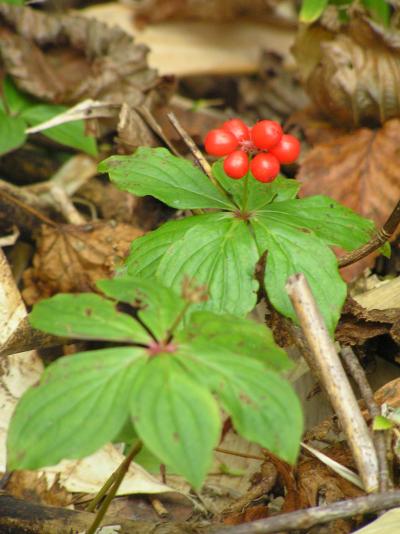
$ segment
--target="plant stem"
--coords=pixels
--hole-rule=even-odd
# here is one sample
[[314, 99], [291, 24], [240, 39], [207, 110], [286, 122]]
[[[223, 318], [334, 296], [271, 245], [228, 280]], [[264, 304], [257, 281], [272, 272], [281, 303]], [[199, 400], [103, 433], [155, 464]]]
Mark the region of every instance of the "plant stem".
[[219, 183], [213, 176], [211, 167], [208, 162], [203, 155], [192, 139], [184, 129], [179, 122], [177, 118], [173, 112], [168, 112], [167, 116], [172, 125], [183, 140], [191, 152], [200, 167], [215, 187], [228, 199], [230, 203], [235, 203], [231, 197], [223, 187]]
[[244, 184], [243, 199], [242, 206], [243, 204], [242, 210], [242, 214], [246, 212], [247, 205], [248, 199], [248, 191], [249, 175], [249, 171], [244, 178]]
[[115, 496], [122, 481], [134, 457], [138, 454], [142, 447], [142, 442], [140, 441], [133, 445], [129, 453], [117, 469], [112, 474], [100, 490], [93, 501], [92, 501], [87, 509], [91, 512], [109, 489], [110, 489], [104, 501], [100, 507], [92, 524], [88, 529], [86, 534], [94, 534], [99, 526], [112, 500]]
[[169, 329], [168, 329], [166, 342], [169, 343], [171, 340], [176, 329], [180, 323], [183, 319], [187, 311], [191, 305], [192, 303], [191, 301], [187, 301], [184, 306], [175, 319], [173, 323]]

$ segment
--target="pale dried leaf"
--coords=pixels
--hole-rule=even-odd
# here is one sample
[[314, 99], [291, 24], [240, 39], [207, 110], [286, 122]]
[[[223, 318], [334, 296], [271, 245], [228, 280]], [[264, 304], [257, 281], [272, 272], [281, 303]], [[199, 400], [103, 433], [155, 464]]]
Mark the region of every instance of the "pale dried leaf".
[[[47, 480], [50, 485], [54, 482], [56, 476], [58, 477], [60, 486], [72, 493], [96, 493], [100, 490], [104, 483], [118, 467], [125, 457], [118, 451], [114, 445], [108, 444], [92, 455], [80, 460], [64, 460], [55, 466], [44, 469], [43, 472], [46, 476]], [[160, 482], [153, 476], [146, 472], [139, 464], [132, 463], [121, 485], [118, 490], [117, 495], [124, 495], [138, 493], [162, 493], [176, 490]]]
[[400, 508], [395, 508], [385, 513], [376, 520], [371, 523], [367, 526], [363, 528], [353, 531], [353, 534], [395, 534], [400, 532]]
[[127, 254], [132, 240], [144, 233], [140, 230], [127, 224], [112, 221], [106, 222], [99, 222], [80, 226], [68, 225], [60, 225], [56, 228], [43, 226], [41, 234], [38, 240], [37, 249], [33, 262], [33, 266], [24, 273], [25, 288], [22, 293], [27, 303], [32, 304], [40, 299], [61, 292], [78, 292], [95, 290], [95, 281], [104, 278], [109, 278]]

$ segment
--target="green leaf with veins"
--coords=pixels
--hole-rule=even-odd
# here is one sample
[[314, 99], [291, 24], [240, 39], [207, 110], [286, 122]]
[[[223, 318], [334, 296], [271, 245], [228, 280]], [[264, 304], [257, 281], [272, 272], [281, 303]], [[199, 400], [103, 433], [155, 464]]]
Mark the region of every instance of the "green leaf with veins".
[[[248, 189], [247, 210], [252, 211], [260, 209], [272, 202], [279, 202], [295, 198], [300, 187], [299, 183], [291, 179], [287, 179], [280, 175], [270, 184], [264, 184], [256, 180], [249, 174], [248, 181]], [[232, 179], [225, 174], [223, 167], [223, 161], [220, 160], [213, 164], [212, 171], [214, 176], [220, 184], [232, 197], [238, 206], [242, 208], [242, 203], [245, 184], [245, 178], [237, 180]]]
[[83, 294], [59, 294], [36, 304], [28, 317], [33, 327], [55, 335], [83, 339], [93, 339], [146, 344], [152, 339], [146, 330], [138, 322], [128, 315], [117, 311], [114, 303], [105, 299], [98, 295], [90, 293]]
[[107, 296], [112, 297], [119, 301], [128, 303], [139, 308], [138, 316], [154, 335], [159, 340], [165, 339], [171, 327], [176, 319], [182, 312], [187, 303], [170, 289], [161, 285], [153, 280], [144, 279], [137, 277], [125, 275], [114, 279], [97, 281], [97, 285]]
[[[41, 131], [41, 134], [59, 143], [86, 153], [92, 156], [97, 156], [97, 147], [95, 138], [85, 134], [85, 124], [83, 120], [77, 120], [58, 125]], [[60, 114], [66, 112], [68, 107], [50, 104], [38, 104], [23, 110], [20, 116], [31, 126], [35, 126], [43, 122], [47, 121]]]
[[211, 393], [196, 383], [191, 377], [184, 373], [170, 353], [150, 360], [142, 369], [135, 383], [131, 398], [131, 413], [136, 430], [148, 449], [176, 472], [184, 476], [195, 488], [199, 488], [212, 464], [213, 449], [217, 444], [220, 436], [221, 424], [218, 406]]
[[362, 217], [350, 209], [325, 196], [313, 196], [311, 197], [270, 204], [263, 210], [257, 211], [257, 216], [263, 217], [279, 225], [285, 226], [293, 232], [302, 231], [306, 229], [312, 230], [315, 234], [329, 244], [339, 246], [346, 250], [353, 250], [367, 243], [371, 238], [376, 229], [374, 223], [370, 220]]
[[25, 143], [26, 139], [25, 128], [26, 130], [26, 125], [25, 121], [18, 117], [13, 117], [7, 114], [4, 110], [0, 109], [0, 156], [16, 149]]
[[180, 209], [215, 208], [229, 210], [235, 209], [235, 205], [210, 182], [209, 178], [189, 161], [172, 155], [166, 148], [159, 148], [141, 147], [131, 156], [112, 156], [99, 164], [99, 172], [107, 172], [114, 183], [121, 189], [139, 196], [151, 195], [174, 208]]
[[245, 315], [254, 308], [256, 302], [258, 283], [254, 278], [255, 268], [259, 255], [254, 239], [247, 225], [244, 221], [227, 214], [225, 219], [220, 219], [218, 223], [198, 224], [186, 232], [183, 238], [171, 245], [164, 254], [157, 271], [157, 276], [163, 284], [173, 289], [179, 293], [184, 277], [189, 276], [195, 279], [197, 284], [205, 284], [208, 288], [210, 297], [208, 301], [194, 305], [193, 309], [207, 309], [220, 313], [226, 312], [241, 316]]
[[265, 213], [254, 217], [250, 222], [254, 230], [260, 253], [268, 249], [264, 282], [270, 301], [279, 312], [297, 322], [297, 318], [285, 289], [285, 285], [289, 276], [295, 273], [304, 273], [307, 279], [329, 331], [332, 335], [340, 316], [340, 312], [347, 294], [347, 288], [338, 271], [337, 260], [334, 254], [328, 246], [310, 230], [306, 232], [294, 231], [290, 226], [277, 223], [274, 218]]
[[198, 356], [205, 353], [209, 354], [222, 351], [231, 353], [232, 358], [240, 357], [257, 359], [273, 370], [282, 371], [292, 368], [292, 364], [285, 351], [280, 348], [275, 344], [271, 331], [262, 324], [232, 315], [221, 315], [217, 316], [213, 313], [206, 311], [192, 313], [189, 322], [181, 332], [175, 338], [178, 344], [181, 342], [188, 343]]
[[[268, 370], [262, 362], [253, 358], [247, 358], [221, 349], [213, 351], [207, 350], [199, 352], [196, 346], [190, 342], [186, 345], [179, 345], [179, 352], [176, 356], [180, 363], [196, 380], [209, 388], [219, 399], [224, 409], [232, 418], [235, 429], [243, 436], [250, 441], [256, 442], [290, 463], [294, 463], [298, 453], [303, 424], [301, 405], [295, 393], [289, 383], [272, 370]], [[268, 361], [268, 353], [263, 353], [261, 357]]]
[[125, 347], [93, 351], [60, 358], [46, 369], [39, 385], [28, 390], [20, 400], [11, 420], [7, 442], [8, 460], [8, 469], [37, 469], [44, 466], [53, 465], [66, 458], [80, 458], [93, 453], [108, 442], [113, 440], [123, 428], [129, 414], [129, 402], [132, 386], [138, 373], [146, 361], [148, 356], [142, 349]]
[[132, 243], [130, 252], [125, 265], [125, 270], [131, 275], [140, 275], [141, 277], [154, 278], [159, 264], [167, 249], [176, 241], [183, 238], [186, 232], [199, 224], [213, 222], [218, 225], [220, 220], [224, 219], [227, 215], [220, 213], [212, 213], [203, 215], [188, 217], [178, 220], [168, 222], [164, 224], [159, 228], [139, 238], [135, 239]]

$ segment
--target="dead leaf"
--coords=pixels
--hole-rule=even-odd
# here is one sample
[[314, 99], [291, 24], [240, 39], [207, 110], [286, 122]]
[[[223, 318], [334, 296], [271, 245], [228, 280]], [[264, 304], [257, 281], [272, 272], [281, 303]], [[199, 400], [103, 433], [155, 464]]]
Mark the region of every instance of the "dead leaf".
[[56, 476], [53, 484], [48, 485], [45, 475], [38, 471], [31, 471], [23, 470], [13, 472], [6, 486], [7, 492], [13, 496], [27, 501], [54, 506], [60, 506], [64, 507], [72, 504], [72, 496], [65, 489], [61, 487]]
[[382, 128], [375, 130], [363, 128], [337, 138], [329, 142], [316, 145], [306, 156], [302, 163], [298, 178], [303, 184], [301, 191], [302, 196], [308, 196], [316, 194], [325, 194], [344, 204], [359, 213], [374, 220], [377, 225], [382, 225], [386, 220], [394, 206], [400, 196], [400, 181], [398, 175], [398, 170], [400, 163], [400, 119], [394, 119], [387, 122]]
[[222, 21], [230, 20], [240, 17], [252, 17], [258, 20], [271, 20], [274, 16], [274, 12], [271, 8], [271, 2], [266, 3], [265, 0], [253, 0], [251, 3], [246, 0], [170, 0], [167, 2], [164, 0], [143, 0], [139, 2], [135, 1], [130, 3], [134, 7], [137, 23], [159, 22], [167, 19], [202, 20], [213, 20]]
[[400, 59], [399, 30], [394, 28], [386, 29], [366, 17], [355, 15], [345, 27], [340, 27], [336, 33], [328, 30], [319, 23], [302, 27], [298, 33], [293, 50], [307, 91], [317, 109], [332, 122], [340, 126], [358, 127], [362, 125], [377, 125], [400, 115], [400, 97], [397, 89], [400, 72]]
[[142, 45], [136, 45], [132, 38], [117, 28], [110, 28], [96, 21], [75, 16], [63, 15], [56, 17], [30, 8], [1, 4], [0, 11], [1, 30], [0, 35], [0, 48], [2, 60], [7, 73], [11, 75], [19, 88], [42, 100], [59, 103], [71, 104], [83, 99], [90, 98], [117, 103], [125, 102], [131, 106], [143, 104], [146, 93], [157, 86], [159, 80], [156, 71], [148, 68], [146, 60], [147, 48]]
[[394, 534], [399, 531], [400, 519], [400, 508], [396, 508], [386, 512], [382, 515], [376, 520], [371, 523], [367, 526], [356, 531], [352, 534]]
[[339, 323], [335, 333], [335, 338], [345, 345], [363, 345], [367, 340], [384, 335], [390, 335], [395, 342], [399, 343], [400, 339], [398, 336], [400, 325], [400, 310], [396, 308], [392, 308], [383, 310], [377, 309], [367, 309], [360, 305], [356, 301], [349, 297], [345, 303]]
[[70, 225], [60, 225], [56, 228], [43, 226], [38, 240], [36, 253], [33, 262], [33, 267], [25, 271], [23, 297], [27, 303], [33, 304], [39, 300], [60, 292], [75, 292], [90, 291], [94, 289], [96, 281], [103, 278], [109, 278], [127, 254], [132, 240], [143, 234], [141, 230], [129, 225], [113, 221], [105, 222], [101, 221], [80, 226]]
[[[375, 130], [363, 128], [339, 137], [325, 143], [318, 144], [306, 154], [303, 160], [297, 177], [303, 185], [300, 192], [301, 196], [309, 196], [319, 194], [327, 195], [364, 216], [372, 219], [378, 227], [385, 223], [400, 196], [400, 181], [398, 177], [398, 168], [400, 164], [400, 150], [399, 146], [400, 130], [400, 119], [394, 119], [385, 123], [382, 128]], [[348, 274], [348, 281], [371, 264], [378, 253], [371, 255], [355, 265], [341, 271]]]

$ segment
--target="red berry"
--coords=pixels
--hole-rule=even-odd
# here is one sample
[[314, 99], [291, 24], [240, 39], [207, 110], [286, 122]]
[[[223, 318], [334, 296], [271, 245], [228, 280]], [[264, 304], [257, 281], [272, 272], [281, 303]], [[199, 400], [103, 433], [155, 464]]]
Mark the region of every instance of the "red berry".
[[277, 157], [281, 164], [290, 164], [296, 161], [300, 153], [300, 144], [297, 138], [288, 134], [284, 134], [278, 144], [272, 148], [270, 152]]
[[238, 145], [238, 141], [233, 134], [222, 129], [214, 129], [209, 132], [206, 136], [205, 141], [205, 149], [208, 154], [215, 156], [225, 156], [229, 154], [235, 150]]
[[228, 155], [224, 162], [224, 165], [223, 165], [225, 173], [230, 177], [234, 179], [240, 179], [244, 177], [247, 173], [249, 168], [249, 163], [248, 156], [244, 151], [237, 150]]
[[252, 160], [250, 164], [250, 168], [253, 175], [256, 180], [266, 183], [271, 182], [276, 178], [280, 171], [280, 164], [277, 158], [273, 155], [269, 153], [260, 153], [255, 156]]
[[222, 129], [231, 133], [236, 137], [238, 141], [245, 140], [250, 140], [250, 134], [248, 126], [240, 119], [235, 118], [225, 122], [222, 126]]
[[283, 134], [282, 128], [277, 122], [268, 120], [262, 120], [254, 125], [251, 132], [252, 141], [256, 147], [262, 150], [267, 150], [278, 144]]

